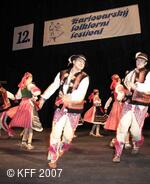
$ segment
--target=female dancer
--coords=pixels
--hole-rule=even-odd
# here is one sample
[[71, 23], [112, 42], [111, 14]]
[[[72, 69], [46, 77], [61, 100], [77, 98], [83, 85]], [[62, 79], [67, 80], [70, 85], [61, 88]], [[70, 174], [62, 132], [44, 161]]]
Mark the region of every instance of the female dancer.
[[27, 72], [26, 72], [23, 77], [21, 81], [18, 86], [19, 88], [19, 89], [16, 95], [16, 99], [21, 99], [21, 101], [15, 114], [10, 122], [9, 127], [23, 127], [24, 129], [21, 146], [24, 148], [29, 149], [29, 150], [34, 148], [32, 145], [33, 130], [35, 130], [41, 132], [43, 129], [39, 119], [36, 107], [36, 101], [38, 97], [41, 93], [40, 89], [32, 82], [33, 78], [31, 73]]
[[[107, 120], [104, 127], [105, 129], [110, 130], [116, 131], [117, 129], [120, 118], [121, 110], [122, 112], [123, 102], [124, 97], [125, 99], [126, 90], [121, 83], [121, 79], [120, 79], [119, 75], [116, 74], [112, 75], [111, 80], [112, 78], [112, 82], [110, 88], [113, 91], [114, 99], [113, 105]], [[132, 146], [129, 143], [129, 134], [126, 139], [126, 140], [125, 148], [129, 148]], [[110, 143], [111, 148], [112, 147], [114, 146], [115, 138], [113, 138]]]
[[15, 96], [10, 92], [3, 87], [1, 83], [0, 84], [0, 132], [2, 128], [5, 132], [7, 132], [9, 137], [12, 137], [13, 135], [13, 131], [7, 127], [9, 126], [8, 125], [6, 119], [7, 121], [7, 112], [11, 106], [10, 99], [13, 100], [15, 100]]
[[[92, 130], [91, 128], [90, 135], [98, 137], [102, 137], [104, 136], [100, 134], [100, 125], [104, 125], [106, 120], [107, 120], [107, 114], [105, 114], [101, 104], [101, 100], [99, 96], [99, 91], [98, 89], [94, 89], [92, 93], [89, 97], [89, 101], [93, 103], [92, 107], [84, 114], [84, 121], [91, 123], [93, 123]], [[96, 132], [94, 135], [94, 131], [96, 130]]]

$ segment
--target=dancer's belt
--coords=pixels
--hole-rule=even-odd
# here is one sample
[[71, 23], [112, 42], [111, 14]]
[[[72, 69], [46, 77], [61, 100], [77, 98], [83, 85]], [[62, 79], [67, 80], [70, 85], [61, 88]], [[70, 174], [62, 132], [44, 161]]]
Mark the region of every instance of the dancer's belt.
[[141, 92], [135, 90], [132, 97], [132, 101], [133, 103], [137, 103], [143, 105], [150, 105], [150, 94], [148, 94]]
[[58, 108], [60, 105], [64, 105], [66, 108], [71, 109], [78, 110], [82, 110], [84, 107], [84, 101], [80, 102], [72, 102], [65, 104], [63, 104], [62, 100], [59, 96], [58, 98], [56, 98], [55, 104]]

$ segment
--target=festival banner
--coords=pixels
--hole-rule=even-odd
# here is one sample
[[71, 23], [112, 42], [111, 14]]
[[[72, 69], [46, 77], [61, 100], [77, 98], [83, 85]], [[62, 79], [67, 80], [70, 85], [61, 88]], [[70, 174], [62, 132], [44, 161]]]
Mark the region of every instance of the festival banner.
[[43, 46], [62, 44], [69, 43], [85, 41], [101, 39], [108, 38], [117, 37], [136, 34], [140, 34], [141, 32], [140, 20], [139, 13], [138, 5], [131, 5], [129, 6], [121, 7], [102, 11], [85, 14], [81, 15], [58, 19], [45, 21], [44, 26]]

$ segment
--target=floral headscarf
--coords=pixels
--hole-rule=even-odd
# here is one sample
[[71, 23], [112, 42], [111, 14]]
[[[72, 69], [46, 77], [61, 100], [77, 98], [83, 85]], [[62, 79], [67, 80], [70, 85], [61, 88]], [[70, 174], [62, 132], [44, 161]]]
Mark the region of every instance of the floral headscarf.
[[99, 91], [98, 89], [94, 89], [93, 91], [88, 98], [90, 103], [91, 102], [92, 102], [93, 99], [95, 94], [100, 92]]
[[26, 72], [23, 77], [21, 81], [18, 85], [19, 88], [23, 89], [26, 85], [26, 81], [30, 76], [31, 78], [32, 74], [28, 72]]
[[120, 79], [119, 75], [115, 74], [113, 76], [112, 74], [111, 80], [112, 78], [112, 82], [110, 86], [110, 89], [113, 90], [115, 89], [116, 85]]

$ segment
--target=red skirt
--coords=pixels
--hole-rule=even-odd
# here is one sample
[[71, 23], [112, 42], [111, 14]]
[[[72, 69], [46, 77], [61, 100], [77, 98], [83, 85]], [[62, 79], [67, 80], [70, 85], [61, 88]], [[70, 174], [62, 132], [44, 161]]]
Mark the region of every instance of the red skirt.
[[27, 99], [22, 99], [22, 100], [19, 105], [17, 110], [12, 119], [10, 122], [9, 126], [10, 128], [12, 127], [16, 127], [31, 128], [32, 126], [33, 109], [34, 106], [33, 105], [31, 101], [32, 100], [25, 98]]
[[9, 109], [6, 111], [6, 115], [12, 119], [16, 112], [17, 112], [18, 106], [14, 106], [16, 107], [13, 107]]
[[115, 101], [113, 104], [113, 105], [107, 120], [105, 123], [105, 124], [104, 128], [108, 130], [112, 130], [116, 131], [117, 129], [120, 118], [121, 113], [123, 105], [124, 104], [117, 102], [119, 101]]
[[[93, 106], [86, 112], [85, 113], [83, 119], [85, 122], [96, 124], [100, 124], [104, 125], [108, 117], [108, 115], [102, 112], [101, 111], [100, 107], [97, 107]], [[99, 113], [97, 112], [98, 110], [99, 112]]]

